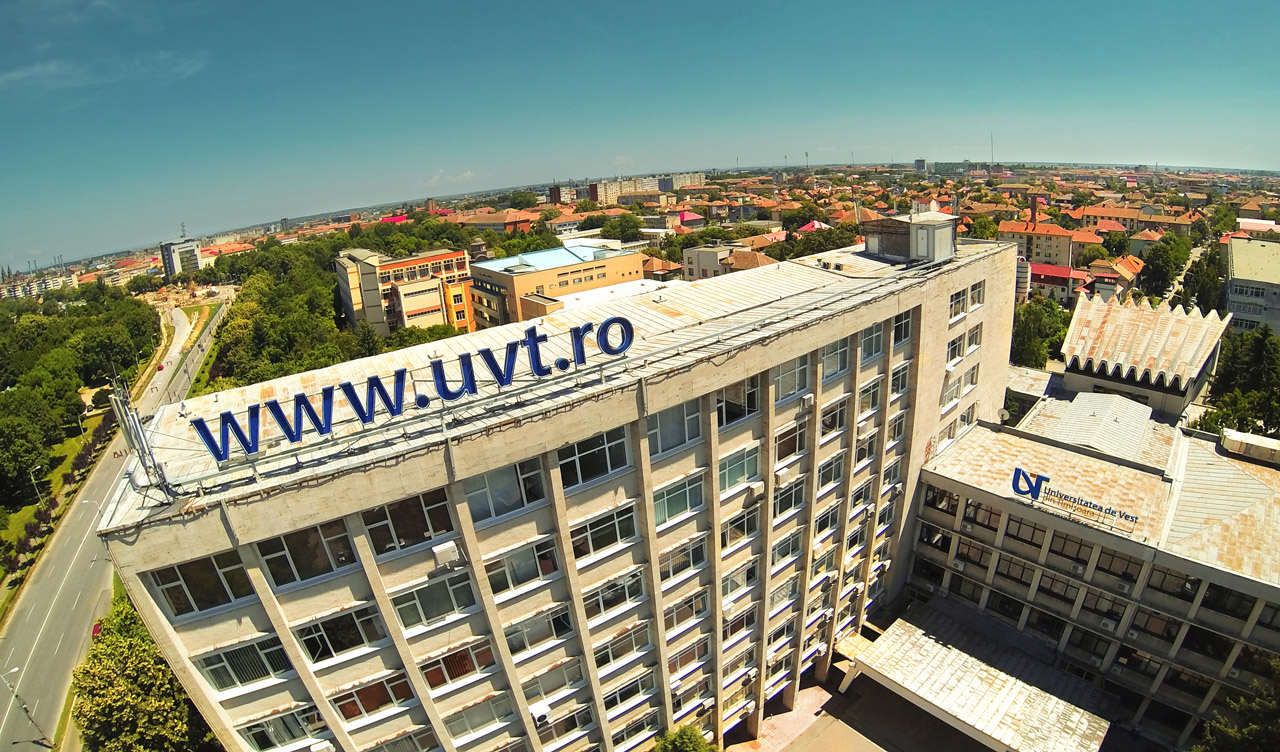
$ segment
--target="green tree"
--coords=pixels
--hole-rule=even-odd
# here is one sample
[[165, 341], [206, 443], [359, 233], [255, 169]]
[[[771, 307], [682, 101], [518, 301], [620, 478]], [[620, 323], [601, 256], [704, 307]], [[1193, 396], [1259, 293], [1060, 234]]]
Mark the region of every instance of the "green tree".
[[1129, 237], [1125, 232], [1113, 231], [1107, 234], [1103, 241], [1103, 245], [1112, 258], [1116, 258], [1127, 254], [1129, 249]]
[[49, 452], [46, 448], [47, 441], [39, 426], [20, 416], [4, 415], [0, 420], [0, 436], [5, 437], [0, 443], [0, 490], [6, 497], [6, 504], [16, 498], [25, 499], [31, 497], [34, 492], [30, 487], [29, 469], [49, 466]]
[[1138, 285], [1148, 296], [1161, 296], [1168, 288], [1178, 272], [1175, 262], [1167, 247], [1158, 243], [1148, 248], [1144, 259], [1145, 265], [1138, 278]]
[[1076, 268], [1083, 268], [1098, 260], [1108, 260], [1112, 258], [1104, 246], [1097, 244], [1088, 244], [1082, 250], [1076, 260]]
[[160, 289], [163, 285], [163, 279], [157, 276], [149, 274], [141, 274], [130, 279], [126, 284], [126, 288], [128, 292], [135, 295]]
[[783, 228], [789, 231], [794, 230], [812, 221], [828, 222], [829, 218], [826, 212], [813, 203], [806, 201], [799, 208], [788, 210], [782, 212], [782, 222]]
[[594, 211], [599, 211], [601, 207], [597, 202], [591, 199], [582, 199], [577, 202], [575, 206], [575, 213], [582, 213]]
[[968, 233], [969, 237], [979, 239], [993, 239], [997, 237], [998, 231], [998, 225], [990, 216], [982, 215], [974, 217]]
[[544, 222], [548, 222], [561, 216], [562, 216], [562, 212], [559, 208], [551, 207], [544, 210], [540, 213], [540, 219]]
[[643, 236], [641, 232], [642, 223], [640, 219], [632, 214], [624, 214], [610, 219], [602, 225], [601, 234], [602, 238], [619, 239], [625, 242], [640, 240]]
[[1280, 677], [1280, 659], [1272, 658], [1266, 676], [1254, 682], [1251, 693], [1235, 694], [1227, 700], [1230, 716], [1217, 711], [1205, 724], [1203, 730], [1203, 739], [1193, 747], [1195, 752], [1251, 752], [1280, 749], [1280, 697], [1277, 693], [1277, 682]]
[[373, 327], [366, 321], [360, 321], [357, 325], [355, 330], [356, 344], [356, 353], [361, 357], [366, 357], [376, 355], [382, 352], [382, 343]]
[[653, 748], [653, 752], [714, 752], [716, 748], [707, 741], [696, 727], [689, 725], [684, 725], [673, 731], [668, 730], [659, 735]]
[[1010, 361], [1016, 365], [1038, 368], [1043, 368], [1050, 356], [1058, 353], [1070, 322], [1071, 313], [1050, 299], [1035, 295], [1026, 302], [1016, 307], [1013, 324]]
[[1236, 229], [1237, 212], [1235, 208], [1228, 204], [1216, 204], [1209, 216], [1209, 221], [1210, 227], [1213, 233], [1219, 235], [1231, 232]]
[[80, 728], [86, 749], [90, 752], [177, 752], [215, 750], [220, 749], [156, 647], [137, 614], [124, 596], [117, 596], [110, 612], [102, 621], [101, 632], [91, 642], [85, 662], [73, 672], [72, 684], [76, 699], [71, 716]]
[[537, 196], [533, 191], [518, 191], [511, 194], [509, 201], [512, 208], [519, 209], [526, 209], [538, 205]]
[[583, 218], [578, 225], [578, 229], [583, 230], [603, 228], [610, 218], [608, 214], [599, 213], [597, 214], [591, 214]]

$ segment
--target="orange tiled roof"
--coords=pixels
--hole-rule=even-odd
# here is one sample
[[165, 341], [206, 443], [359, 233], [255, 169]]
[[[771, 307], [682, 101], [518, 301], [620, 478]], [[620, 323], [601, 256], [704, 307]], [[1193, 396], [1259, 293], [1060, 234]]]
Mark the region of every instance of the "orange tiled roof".
[[1000, 222], [997, 230], [1001, 233], [1020, 233], [1034, 235], [1059, 236], [1072, 237], [1072, 232], [1054, 224], [1045, 222], [1035, 223], [1017, 220], [1007, 220]]

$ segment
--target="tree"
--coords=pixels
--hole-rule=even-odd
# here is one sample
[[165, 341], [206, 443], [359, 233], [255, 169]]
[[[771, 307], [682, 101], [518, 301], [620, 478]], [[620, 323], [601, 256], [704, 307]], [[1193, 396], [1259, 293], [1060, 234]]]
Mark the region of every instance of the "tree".
[[1253, 682], [1252, 693], [1235, 693], [1226, 701], [1231, 713], [1231, 718], [1217, 711], [1205, 724], [1203, 730], [1203, 740], [1193, 747], [1194, 752], [1253, 752], [1257, 750], [1280, 749], [1280, 697], [1277, 693], [1277, 681], [1280, 676], [1280, 659], [1272, 658], [1266, 676]]
[[521, 191], [513, 192], [510, 197], [510, 207], [517, 209], [526, 209], [538, 205], [537, 196], [533, 191]]
[[581, 213], [599, 211], [601, 207], [595, 200], [589, 199], [582, 199], [577, 202], [575, 206], [575, 213]]
[[1102, 244], [1111, 257], [1119, 257], [1127, 254], [1129, 247], [1129, 237], [1123, 232], [1117, 231], [1113, 231], [1108, 233], [1104, 239]]
[[1036, 295], [1015, 309], [1010, 356], [1012, 364], [1042, 369], [1051, 355], [1059, 351], [1071, 319], [1071, 313], [1052, 300]]
[[355, 333], [357, 354], [361, 357], [366, 357], [376, 355], [382, 352], [382, 347], [381, 342], [376, 332], [368, 322], [362, 320], [357, 324]]
[[990, 216], [982, 215], [975, 216], [969, 230], [968, 237], [979, 239], [993, 239], [997, 237], [998, 231], [998, 225]]
[[0, 419], [0, 436], [5, 437], [0, 443], [0, 487], [6, 497], [28, 498], [34, 493], [30, 486], [29, 470], [38, 466], [47, 467], [49, 463], [49, 453], [45, 439], [38, 427], [23, 417], [14, 415], [2, 415]]
[[551, 207], [544, 210], [540, 213], [540, 221], [547, 222], [562, 216], [562, 212], [559, 208]]
[[1151, 246], [1147, 251], [1144, 259], [1145, 265], [1138, 278], [1138, 285], [1148, 296], [1161, 296], [1169, 287], [1178, 271], [1174, 260], [1167, 247], [1158, 243]]
[[173, 673], [161, 655], [127, 598], [122, 595], [115, 598], [110, 613], [102, 620], [100, 633], [92, 640], [85, 662], [73, 672], [72, 684], [76, 699], [72, 709], [72, 717], [80, 728], [86, 749], [90, 752], [173, 752], [219, 750], [201, 716], [194, 710]]
[[132, 277], [126, 284], [126, 288], [128, 292], [135, 295], [160, 289], [164, 284], [162, 278], [149, 274], [142, 274]]
[[1104, 246], [1097, 244], [1089, 244], [1081, 251], [1076, 261], [1076, 267], [1081, 268], [1087, 267], [1096, 260], [1109, 260], [1112, 258]]
[[589, 215], [583, 218], [578, 225], [578, 229], [583, 230], [603, 228], [610, 218], [608, 215], [601, 213]]
[[619, 239], [625, 242], [640, 240], [643, 236], [641, 232], [642, 223], [640, 219], [632, 214], [624, 214], [608, 220], [602, 225], [601, 234], [602, 238]]
[[91, 404], [94, 409], [102, 409], [110, 406], [110, 397], [111, 391], [109, 387], [104, 387], [95, 391], [91, 400]]
[[689, 725], [679, 727], [675, 731], [666, 730], [657, 739], [651, 752], [713, 752], [716, 748], [706, 741], [702, 734], [696, 727]]

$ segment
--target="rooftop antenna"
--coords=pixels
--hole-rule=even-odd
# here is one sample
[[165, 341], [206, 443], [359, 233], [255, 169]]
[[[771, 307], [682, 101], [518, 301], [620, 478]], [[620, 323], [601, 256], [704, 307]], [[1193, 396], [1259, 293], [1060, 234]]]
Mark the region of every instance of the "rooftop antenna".
[[809, 162], [809, 155], [808, 151], [804, 151], [805, 159], [805, 167], [806, 171], [808, 171], [810, 167]]
[[184, 238], [186, 237], [185, 222], [181, 222], [180, 225], [180, 237]]
[[994, 157], [994, 139], [993, 132], [989, 132], [990, 142], [990, 153], [991, 157], [990, 162], [990, 168], [994, 169], [995, 160]]

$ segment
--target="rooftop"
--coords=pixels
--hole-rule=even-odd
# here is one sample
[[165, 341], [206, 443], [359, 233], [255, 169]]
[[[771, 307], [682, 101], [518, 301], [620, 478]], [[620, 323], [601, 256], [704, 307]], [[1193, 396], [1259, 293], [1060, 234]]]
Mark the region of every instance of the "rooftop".
[[636, 279], [590, 290], [553, 297], [562, 303], [565, 311], [612, 300], [618, 300], [632, 296], [655, 292], [671, 287], [684, 285], [689, 283], [678, 280], [662, 281], [647, 279]]
[[1228, 276], [1232, 279], [1239, 279], [1280, 285], [1280, 242], [1233, 236], [1228, 239], [1227, 259], [1228, 263]]
[[1149, 302], [1119, 301], [1116, 297], [1104, 302], [1101, 295], [1082, 296], [1078, 300], [1061, 349], [1067, 368], [1182, 390], [1203, 369], [1226, 329], [1231, 314], [1221, 319], [1215, 310], [1204, 316], [1194, 306], [1189, 313], [1181, 307], [1151, 307]]
[[518, 254], [517, 256], [472, 262], [472, 267], [510, 274], [517, 274], [538, 271], [543, 271], [635, 253], [634, 251], [614, 249], [594, 246], [583, 246], [563, 247], [554, 248]]
[[[182, 404], [161, 406], [142, 429], [168, 482], [171, 493], [146, 483], [138, 455], [132, 453], [127, 467], [138, 486], [121, 480], [110, 494], [101, 527], [111, 529], [238, 499], [258, 498], [324, 478], [358, 472], [363, 468], [471, 436], [476, 436], [631, 387], [640, 380], [725, 356], [917, 286], [944, 269], [976, 262], [1007, 250], [1010, 244], [989, 241], [958, 244], [956, 257], [944, 266], [911, 267], [870, 260], [867, 270], [842, 272], [794, 262], [777, 263], [644, 294], [484, 330], [186, 400]], [[459, 359], [489, 347], [501, 354], [532, 326], [548, 339], [540, 346], [543, 362], [556, 364], [557, 371], [540, 378], [531, 373], [527, 357], [517, 358], [510, 384], [500, 388], [483, 363], [475, 364], [476, 392], [448, 402], [426, 391], [436, 369], [450, 386], [461, 383]], [[325, 390], [333, 396], [333, 416], [328, 434], [321, 435], [308, 425], [292, 443], [262, 403], [302, 395], [318, 404]], [[250, 411], [262, 411], [257, 452], [248, 458], [236, 439], [228, 439], [228, 458], [221, 462], [206, 450], [191, 422], [200, 417], [216, 436], [227, 413], [245, 426]], [[571, 328], [614, 317], [623, 317], [634, 326], [634, 341], [622, 355], [608, 355], [587, 337], [584, 364], [575, 367]], [[394, 373], [404, 368], [404, 411], [392, 417], [385, 408], [375, 411], [372, 424], [362, 424], [346, 394], [364, 395], [366, 382], [376, 374], [391, 391]]]

